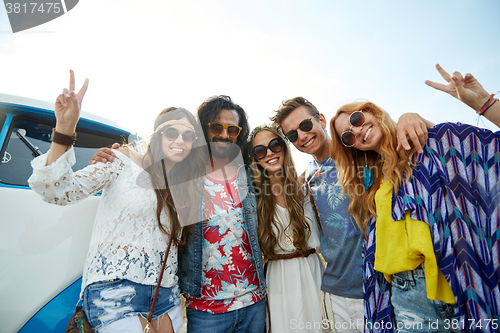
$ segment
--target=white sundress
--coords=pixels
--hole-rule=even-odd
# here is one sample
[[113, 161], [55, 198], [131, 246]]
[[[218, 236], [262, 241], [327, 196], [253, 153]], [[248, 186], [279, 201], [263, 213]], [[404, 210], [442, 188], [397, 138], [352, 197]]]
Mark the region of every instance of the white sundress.
[[[324, 332], [322, 323], [323, 317], [321, 290], [321, 280], [325, 267], [319, 255], [315, 253], [307, 257], [273, 260], [268, 261], [266, 280], [268, 288], [268, 301], [271, 320], [271, 332], [282, 333], [290, 332], [294, 333], [301, 332]], [[276, 216], [280, 231], [273, 225], [274, 232], [280, 235], [276, 249], [276, 253], [283, 254], [293, 253], [297, 251], [289, 237], [284, 232], [289, 223], [289, 214], [286, 208], [276, 205]], [[304, 201], [304, 214], [307, 218], [311, 232], [308, 242], [308, 248], [316, 248], [320, 246], [320, 232], [313, 208], [308, 197]]]

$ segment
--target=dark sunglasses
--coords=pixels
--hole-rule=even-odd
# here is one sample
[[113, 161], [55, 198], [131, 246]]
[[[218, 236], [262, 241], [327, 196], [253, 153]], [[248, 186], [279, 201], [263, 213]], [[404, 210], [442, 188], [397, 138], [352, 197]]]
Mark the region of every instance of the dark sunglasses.
[[365, 116], [363, 112], [361, 111], [354, 111], [349, 117], [349, 122], [351, 126], [349, 130], [344, 131], [341, 136], [341, 142], [347, 147], [352, 147], [356, 141], [356, 137], [353, 131], [352, 130], [353, 127], [359, 127], [363, 125], [365, 121]]
[[268, 146], [260, 145], [254, 147], [253, 149], [253, 153], [256, 159], [259, 160], [263, 159], [267, 154], [267, 150], [269, 149], [270, 150], [274, 153], [278, 153], [282, 151], [285, 147], [285, 145], [284, 141], [280, 138], [273, 138], [268, 144]]
[[296, 142], [298, 138], [298, 134], [297, 129], [299, 129], [303, 132], [309, 132], [313, 128], [313, 124], [312, 119], [320, 115], [318, 114], [310, 118], [306, 119], [305, 119], [300, 123], [298, 128], [293, 130], [288, 131], [285, 135], [289, 140], [291, 142]]
[[225, 128], [227, 131], [228, 136], [233, 138], [237, 137], [240, 133], [242, 129], [242, 127], [234, 125], [226, 125], [218, 123], [208, 123], [208, 126], [211, 133], [215, 135], [220, 135], [223, 131]]
[[[160, 133], [168, 140], [173, 141], [177, 139], [179, 137], [180, 133], [176, 128], [172, 127], [169, 127], [164, 130]], [[196, 134], [195, 132], [191, 130], [187, 130], [181, 134], [182, 136], [182, 140], [187, 143], [192, 143], [197, 139]]]

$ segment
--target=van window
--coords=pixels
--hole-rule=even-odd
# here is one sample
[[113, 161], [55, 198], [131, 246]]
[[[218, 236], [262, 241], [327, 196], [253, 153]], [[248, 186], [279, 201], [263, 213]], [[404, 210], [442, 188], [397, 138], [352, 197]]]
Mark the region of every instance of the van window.
[[[45, 153], [50, 149], [52, 129], [54, 125], [35, 120], [27, 119], [14, 120], [8, 140], [4, 145], [5, 146], [3, 159], [0, 162], [0, 183], [8, 185], [13, 185], [28, 186], [27, 180], [32, 174], [31, 162], [35, 157]], [[124, 140], [118, 136], [111, 136], [106, 133], [100, 133], [78, 128], [77, 131], [77, 139], [75, 148], [76, 159], [76, 163], [73, 167], [74, 171], [78, 170], [87, 166], [92, 156], [98, 148], [108, 146], [115, 142], [121, 143]]]
[[2, 128], [5, 120], [6, 119], [6, 115], [4, 113], [0, 113], [0, 132]]

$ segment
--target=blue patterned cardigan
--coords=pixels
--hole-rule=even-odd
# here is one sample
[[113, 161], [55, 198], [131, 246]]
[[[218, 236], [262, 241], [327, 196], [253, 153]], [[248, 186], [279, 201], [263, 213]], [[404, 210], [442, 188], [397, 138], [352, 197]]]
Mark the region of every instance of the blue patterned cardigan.
[[[500, 326], [500, 240], [500, 132], [493, 132], [468, 125], [445, 123], [436, 126], [429, 130], [429, 137], [423, 153], [419, 155], [411, 179], [393, 197], [392, 205], [393, 209], [392, 217], [395, 221], [403, 219], [406, 210], [410, 210], [412, 218], [426, 222], [429, 226], [439, 266], [451, 287], [456, 298], [455, 314], [462, 332], [499, 332]], [[391, 288], [383, 274], [374, 270], [375, 248], [375, 217], [369, 223], [363, 251], [364, 294], [365, 306], [365, 332], [395, 332], [395, 322], [390, 299]], [[495, 321], [499, 327], [495, 328]]]

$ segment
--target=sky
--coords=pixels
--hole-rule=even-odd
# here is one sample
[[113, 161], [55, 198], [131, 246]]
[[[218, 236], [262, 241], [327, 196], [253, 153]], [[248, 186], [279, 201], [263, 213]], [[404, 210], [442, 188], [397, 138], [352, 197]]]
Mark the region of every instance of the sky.
[[[251, 128], [268, 122], [283, 100], [299, 96], [307, 97], [329, 121], [340, 106], [360, 98], [369, 100], [386, 109], [396, 121], [403, 113], [415, 112], [435, 123], [450, 121], [468, 123], [496, 130], [495, 126], [486, 120], [479, 120], [474, 111], [455, 99], [424, 84], [426, 79], [444, 83], [434, 66], [438, 63], [449, 72], [472, 73], [489, 93], [497, 93], [500, 89], [500, 19], [500, 0], [385, 1], [381, 0], [314, 0], [310, 1], [280, 0], [186, 0], [182, 1], [160, 0], [82, 0], [73, 9], [57, 19], [19, 33], [12, 33], [5, 7], [0, 5], [0, 92], [53, 102], [69, 81], [69, 68], [75, 71], [77, 88], [87, 76], [91, 82], [83, 103], [83, 109], [115, 121], [144, 137], [150, 135], [155, 117], [163, 109], [170, 106], [184, 107], [195, 113], [198, 106], [212, 95], [228, 95], [247, 111]], [[298, 172], [303, 171], [311, 157], [292, 149]]]

